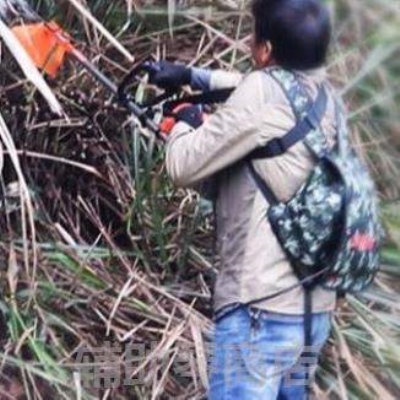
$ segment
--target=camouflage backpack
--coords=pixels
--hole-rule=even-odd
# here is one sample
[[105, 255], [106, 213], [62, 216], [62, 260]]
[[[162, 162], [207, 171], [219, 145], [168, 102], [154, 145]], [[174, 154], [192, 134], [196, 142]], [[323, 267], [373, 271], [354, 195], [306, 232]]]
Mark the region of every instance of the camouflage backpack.
[[[344, 292], [357, 292], [367, 287], [373, 279], [379, 267], [379, 249], [382, 233], [378, 213], [377, 198], [373, 182], [366, 169], [349, 142], [344, 111], [336, 101], [337, 142], [333, 148], [329, 148], [320, 123], [326, 110], [327, 98], [326, 88], [320, 87], [316, 101], [310, 99], [304, 86], [295, 74], [278, 68], [267, 70], [281, 86], [290, 102], [297, 120], [296, 126], [283, 137], [275, 139], [262, 148], [255, 150], [249, 157], [249, 165], [254, 179], [270, 203], [268, 218], [273, 230], [301, 283], [308, 289], [320, 283], [324, 288]], [[257, 174], [252, 165], [251, 160], [281, 155], [301, 139], [318, 161], [307, 180], [291, 199], [286, 203], [277, 201], [273, 194]]]

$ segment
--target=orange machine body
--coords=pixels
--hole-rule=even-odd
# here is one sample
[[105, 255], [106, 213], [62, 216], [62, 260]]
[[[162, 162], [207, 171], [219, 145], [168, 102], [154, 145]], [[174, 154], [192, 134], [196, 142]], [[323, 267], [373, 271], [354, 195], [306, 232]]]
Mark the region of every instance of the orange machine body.
[[55, 77], [60, 68], [63, 64], [64, 60], [66, 54], [74, 49], [69, 37], [54, 21], [49, 23], [39, 23], [15, 26], [11, 29], [15, 35], [27, 52], [37, 67], [43, 70], [52, 77]]

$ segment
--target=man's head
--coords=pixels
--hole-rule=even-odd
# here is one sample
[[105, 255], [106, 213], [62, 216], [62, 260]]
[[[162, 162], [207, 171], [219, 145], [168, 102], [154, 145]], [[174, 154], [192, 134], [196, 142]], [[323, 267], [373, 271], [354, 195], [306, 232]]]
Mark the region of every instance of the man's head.
[[322, 65], [325, 61], [331, 34], [331, 25], [328, 11], [320, 0], [253, 0], [252, 11], [254, 19], [254, 33], [252, 49], [255, 62], [258, 67], [264, 67], [275, 63], [285, 68], [303, 70], [316, 68]]

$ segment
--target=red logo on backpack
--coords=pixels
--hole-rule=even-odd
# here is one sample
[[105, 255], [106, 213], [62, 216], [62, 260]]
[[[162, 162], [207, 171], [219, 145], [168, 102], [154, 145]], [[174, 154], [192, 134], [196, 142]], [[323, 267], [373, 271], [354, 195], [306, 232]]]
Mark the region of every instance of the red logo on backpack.
[[358, 251], [362, 252], [367, 251], [371, 251], [375, 248], [376, 242], [375, 238], [367, 234], [362, 234], [358, 232], [352, 236], [350, 240], [351, 248]]

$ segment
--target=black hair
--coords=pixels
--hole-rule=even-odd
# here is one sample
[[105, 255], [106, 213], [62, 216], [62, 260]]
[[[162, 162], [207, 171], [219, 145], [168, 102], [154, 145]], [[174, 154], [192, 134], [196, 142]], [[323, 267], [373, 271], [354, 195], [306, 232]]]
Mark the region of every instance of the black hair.
[[318, 0], [254, 0], [252, 4], [252, 11], [255, 22], [254, 28], [255, 40], [257, 44], [270, 41], [274, 58], [278, 64], [285, 68], [302, 70], [316, 68], [320, 66], [325, 62], [331, 35], [331, 25], [328, 9]]

